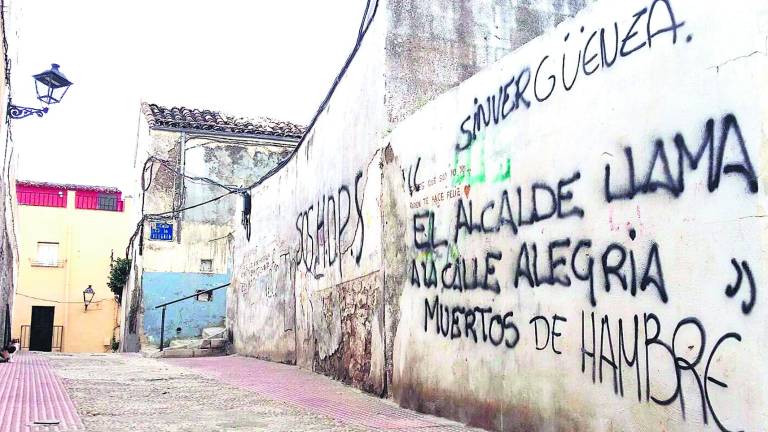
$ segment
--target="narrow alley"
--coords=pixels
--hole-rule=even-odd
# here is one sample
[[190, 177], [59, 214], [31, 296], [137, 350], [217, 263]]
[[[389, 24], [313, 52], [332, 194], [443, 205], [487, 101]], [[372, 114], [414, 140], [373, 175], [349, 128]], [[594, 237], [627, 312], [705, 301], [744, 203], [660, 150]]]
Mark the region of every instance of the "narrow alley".
[[165, 1], [0, 0], [0, 54], [5, 64], [0, 79], [0, 134], [5, 149], [0, 172], [0, 432], [204, 432], [219, 431], [768, 432], [768, 41], [768, 0], [535, 0]]

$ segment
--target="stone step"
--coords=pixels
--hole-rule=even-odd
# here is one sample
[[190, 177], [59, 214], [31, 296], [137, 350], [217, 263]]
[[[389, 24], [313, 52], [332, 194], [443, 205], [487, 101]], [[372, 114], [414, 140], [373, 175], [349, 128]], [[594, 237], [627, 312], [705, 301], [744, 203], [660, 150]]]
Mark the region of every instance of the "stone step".
[[223, 349], [183, 349], [166, 349], [159, 353], [159, 358], [182, 358], [205, 357], [209, 357], [222, 356], [226, 355]]
[[210, 327], [208, 328], [203, 328], [201, 336], [203, 339], [222, 338], [226, 338], [226, 329], [223, 327]]
[[176, 339], [171, 341], [170, 342], [168, 348], [173, 349], [186, 348], [193, 349], [200, 348], [202, 343], [202, 339]]
[[172, 340], [167, 348], [173, 349], [186, 348], [192, 349], [207, 348], [221, 348], [225, 347], [226, 342], [226, 338], [213, 338], [211, 339], [182, 339]]
[[201, 341], [200, 348], [210, 348], [214, 349], [218, 348], [222, 349], [225, 348], [226, 342], [226, 338], [213, 338], [211, 339], [205, 339]]
[[227, 355], [224, 348], [213, 348], [209, 349], [201, 348], [167, 348], [162, 351], [157, 350], [153, 351], [142, 351], [143, 356], [151, 358], [183, 358], [206, 357], [223, 356]]

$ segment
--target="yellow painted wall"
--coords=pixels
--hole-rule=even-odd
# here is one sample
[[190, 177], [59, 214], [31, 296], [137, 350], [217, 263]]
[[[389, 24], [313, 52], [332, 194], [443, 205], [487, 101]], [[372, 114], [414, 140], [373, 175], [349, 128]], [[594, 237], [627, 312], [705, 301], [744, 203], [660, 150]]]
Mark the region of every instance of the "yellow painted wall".
[[[108, 350], [117, 324], [118, 307], [111, 292], [107, 286], [111, 253], [115, 258], [124, 256], [127, 241], [132, 231], [130, 199], [126, 199], [123, 212], [75, 209], [75, 191], [68, 191], [67, 208], [61, 208], [18, 205], [19, 280], [13, 310], [13, 338], [20, 338], [22, 325], [30, 325], [32, 306], [55, 306], [54, 326], [64, 326], [62, 352], [103, 352]], [[38, 242], [58, 242], [60, 266], [46, 267], [35, 265]], [[93, 300], [86, 312], [83, 302], [83, 291], [90, 284], [95, 292]]]

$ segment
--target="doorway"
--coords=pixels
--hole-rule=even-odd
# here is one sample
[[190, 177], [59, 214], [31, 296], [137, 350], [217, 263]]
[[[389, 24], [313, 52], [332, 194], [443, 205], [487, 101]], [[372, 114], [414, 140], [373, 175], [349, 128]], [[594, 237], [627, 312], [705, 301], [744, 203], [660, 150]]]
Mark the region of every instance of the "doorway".
[[45, 351], [50, 352], [52, 347], [54, 316], [54, 307], [44, 306], [32, 306], [31, 323], [29, 351]]

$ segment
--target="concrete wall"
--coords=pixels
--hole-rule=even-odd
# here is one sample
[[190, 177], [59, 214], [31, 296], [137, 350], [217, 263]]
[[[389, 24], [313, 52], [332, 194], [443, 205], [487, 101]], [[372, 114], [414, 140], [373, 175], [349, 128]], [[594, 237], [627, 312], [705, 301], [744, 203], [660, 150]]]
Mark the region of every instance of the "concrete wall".
[[127, 282], [123, 293], [122, 302], [120, 306], [119, 319], [121, 326], [120, 344], [119, 349], [122, 352], [138, 352], [141, 348], [141, 339], [143, 324], [143, 293], [141, 289], [141, 280], [143, 273], [143, 261], [136, 242], [129, 256], [131, 260], [131, 268]]
[[575, 14], [593, 0], [516, 0], [506, 1], [484, 0], [442, 0], [426, 2], [417, 0], [390, 0], [383, 8], [382, 18], [388, 21], [385, 52], [386, 108], [389, 122], [397, 123], [446, 90], [461, 83], [482, 68], [492, 64], [530, 40]]
[[[385, 168], [385, 193], [394, 204], [385, 211], [385, 225], [395, 227], [384, 235], [386, 255], [385, 273], [399, 276], [400, 318], [395, 338], [393, 386], [396, 400], [406, 407], [453, 417], [488, 428], [512, 430], [762, 430], [768, 426], [764, 411], [768, 398], [762, 366], [767, 359], [763, 285], [766, 238], [764, 175], [767, 144], [766, 53], [768, 10], [763, 2], [680, 2], [636, 1], [599, 4], [461, 84], [404, 122], [390, 136]], [[618, 55], [614, 61], [616, 27], [619, 33]]]
[[[143, 293], [142, 297], [144, 309], [143, 322], [144, 334], [151, 345], [159, 345], [161, 322], [161, 309], [154, 309], [157, 305], [193, 294], [198, 290], [203, 290], [226, 284], [230, 279], [229, 275], [196, 273], [154, 272], [144, 271], [142, 281]], [[226, 291], [222, 289], [213, 292], [213, 296], [211, 302], [203, 302], [191, 299], [168, 306], [166, 310], [164, 338], [166, 342], [179, 338], [199, 338], [204, 328], [224, 326], [226, 306]]]
[[[497, 430], [764, 430], [768, 386], [761, 369], [768, 358], [766, 324], [760, 309], [768, 298], [761, 288], [765, 243], [765, 166], [768, 9], [758, 0], [737, 3], [636, 0], [624, 2], [601, 2], [470, 78], [398, 125], [389, 135], [382, 125], [399, 117], [381, 102], [380, 50], [390, 42], [377, 23], [298, 158], [253, 193], [272, 205], [255, 211], [251, 242], [236, 231], [232, 326], [238, 352], [298, 364], [379, 394], [390, 392], [401, 405]], [[350, 221], [341, 191], [350, 190]]]
[[[228, 303], [228, 325], [239, 353], [300, 365], [376, 393], [391, 394], [392, 356], [398, 304], [397, 296], [383, 288], [388, 276], [382, 270], [381, 224], [381, 139], [391, 131], [392, 126], [434, 97], [558, 22], [565, 16], [576, 12], [583, 3], [504, 4], [497, 2], [421, 3], [401, 0], [378, 2], [377, 14], [354, 61], [296, 157], [282, 171], [254, 190], [253, 237], [247, 242], [238, 226], [236, 233], [235, 275]], [[508, 18], [518, 11], [522, 18]], [[414, 144], [427, 147], [428, 141]]]
[[383, 276], [381, 270], [381, 220], [379, 204], [381, 177], [377, 148], [387, 126], [384, 99], [383, 72], [386, 20], [376, 19], [347, 74], [298, 153], [280, 172], [253, 190], [252, 237], [248, 242], [239, 226], [236, 231], [234, 287], [230, 292], [230, 324], [236, 350], [240, 353], [303, 366], [376, 393], [384, 393]]

